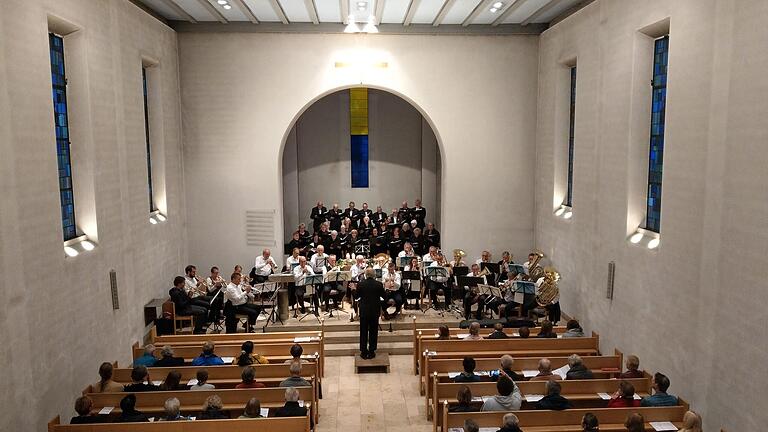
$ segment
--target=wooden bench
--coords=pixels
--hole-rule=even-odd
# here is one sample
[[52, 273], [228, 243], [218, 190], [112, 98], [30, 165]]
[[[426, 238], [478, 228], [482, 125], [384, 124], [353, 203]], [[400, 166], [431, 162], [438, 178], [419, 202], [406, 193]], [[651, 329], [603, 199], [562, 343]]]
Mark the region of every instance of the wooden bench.
[[318, 341], [323, 342], [324, 338], [324, 325], [321, 324], [320, 330], [261, 333], [223, 333], [217, 334], [213, 333], [201, 335], [188, 334], [178, 335], [165, 335], [161, 336], [157, 335], [156, 327], [152, 326], [150, 330], [149, 342], [157, 346], [170, 345], [174, 346], [193, 345], [201, 345], [206, 341], [211, 341], [217, 344], [222, 343], [227, 344], [242, 343], [246, 341], [251, 341], [257, 345], [261, 343], [298, 343], [302, 345], [308, 342], [302, 341], [296, 341], [297, 338], [313, 338], [312, 341]]
[[[527, 432], [582, 432], [581, 422], [584, 414], [589, 413], [596, 415], [599, 421], [601, 432], [610, 431], [626, 431], [624, 423], [628, 415], [635, 413], [641, 414], [646, 422], [657, 421], [670, 421], [679, 428], [682, 424], [683, 415], [688, 409], [688, 404], [681, 400], [679, 406], [667, 407], [604, 408], [590, 409], [571, 409], [562, 411], [538, 410], [511, 411], [520, 419], [520, 428]], [[443, 401], [443, 410], [442, 431], [446, 432], [452, 428], [462, 428], [465, 420], [472, 419], [481, 427], [501, 427], [503, 416], [508, 412], [471, 412], [449, 413], [447, 407], [448, 401]], [[649, 431], [654, 430], [647, 422], [644, 430]]]
[[[452, 406], [458, 403], [456, 398], [458, 390], [465, 385], [471, 390], [473, 401], [479, 411], [482, 404], [482, 400], [473, 400], [485, 396], [497, 395], [496, 382], [462, 383], [440, 383], [434, 375], [432, 385], [434, 398], [427, 402], [427, 418], [433, 420], [434, 429], [436, 432], [442, 418], [442, 410], [444, 406]], [[593, 379], [591, 380], [570, 380], [558, 381], [561, 386], [561, 395], [568, 399], [577, 408], [605, 408], [608, 402], [600, 397], [598, 393], [612, 394], [617, 391], [620, 381], [613, 379]], [[525, 395], [546, 395], [546, 381], [525, 381], [516, 383], [523, 397], [522, 409], [535, 409], [535, 402], [527, 402]], [[651, 392], [652, 384], [648, 378], [638, 378], [625, 380], [634, 385], [636, 394], [641, 397], [647, 397]], [[447, 400], [448, 404], [444, 405]]]
[[420, 353], [419, 368], [419, 373], [422, 386], [422, 396], [426, 390], [426, 358], [434, 359], [449, 358], [462, 358], [466, 356], [477, 358], [498, 358], [505, 354], [515, 357], [566, 357], [572, 354], [579, 354], [583, 356], [592, 356], [599, 355], [599, 336], [594, 333], [592, 337], [552, 339], [515, 339], [453, 340], [423, 340], [422, 345], [424, 351]]
[[116, 423], [72, 425], [60, 423], [60, 417], [58, 416], [48, 423], [48, 432], [217, 432], [221, 431], [232, 432], [310, 432], [310, 419], [309, 414], [301, 417], [275, 417], [251, 419], [208, 420], [140, 423]]

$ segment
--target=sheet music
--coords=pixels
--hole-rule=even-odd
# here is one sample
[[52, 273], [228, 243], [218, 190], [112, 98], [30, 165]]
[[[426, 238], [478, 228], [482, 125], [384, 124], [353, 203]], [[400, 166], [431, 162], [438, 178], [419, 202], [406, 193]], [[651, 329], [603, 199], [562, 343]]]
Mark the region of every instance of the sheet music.
[[260, 411], [260, 415], [263, 417], [268, 417], [269, 412], [269, 408], [261, 408]]
[[539, 372], [538, 370], [523, 370], [523, 376], [527, 378], [529, 378], [537, 376]]
[[448, 375], [449, 378], [452, 379], [460, 375], [460, 373], [456, 372], [449, 372]]
[[566, 365], [560, 368], [556, 369], [552, 371], [553, 374], [561, 376], [564, 380], [566, 379], [566, 375], [569, 370], [570, 370], [570, 366], [566, 364]]
[[652, 427], [653, 427], [655, 431], [678, 431], [678, 429], [673, 423], [666, 421], [662, 421], [660, 422], [649, 422]]
[[197, 378], [191, 378], [187, 383], [188, 386], [194, 386], [198, 384], [198, 382]]
[[611, 398], [611, 397], [608, 393], [602, 392], [598, 392], [597, 395], [603, 400], [610, 400]]
[[294, 343], [310, 342], [311, 341], [311, 337], [295, 337], [294, 339]]
[[234, 361], [234, 357], [221, 357], [222, 361], [226, 364], [230, 364]]
[[114, 407], [112, 406], [105, 406], [100, 410], [98, 414], [101, 415], [109, 415], [114, 409]]
[[527, 402], [537, 402], [543, 399], [544, 395], [536, 394], [531, 394], [525, 396]]
[[460, 339], [463, 339], [469, 336], [469, 333], [460, 333], [458, 335], [457, 333], [457, 337]]

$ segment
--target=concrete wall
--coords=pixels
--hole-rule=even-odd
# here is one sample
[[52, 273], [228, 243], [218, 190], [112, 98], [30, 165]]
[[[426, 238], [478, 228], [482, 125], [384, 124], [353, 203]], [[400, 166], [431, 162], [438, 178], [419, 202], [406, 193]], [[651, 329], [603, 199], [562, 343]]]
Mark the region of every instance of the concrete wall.
[[[768, 419], [766, 402], [753, 396], [762, 392], [761, 368], [768, 360], [764, 298], [768, 269], [768, 202], [765, 191], [768, 184], [768, 153], [764, 150], [768, 135], [765, 119], [768, 114], [768, 51], [764, 48], [768, 37], [768, 4], [762, 1], [696, 0], [635, 2], [634, 1], [597, 1], [544, 33], [540, 40], [538, 129], [537, 136], [535, 242], [561, 271], [561, 296], [564, 309], [601, 333], [601, 348], [639, 354], [642, 368], [666, 373], [672, 380], [671, 392], [685, 397], [704, 417], [706, 431], [758, 430]], [[645, 218], [644, 191], [647, 173], [650, 61], [648, 49], [654, 29], [652, 25], [669, 19], [670, 50], [660, 247], [653, 251], [628, 243], [627, 238]], [[552, 214], [566, 193], [562, 147], [567, 145], [567, 76], [564, 65], [575, 58], [578, 66], [573, 207], [575, 216], [567, 221]], [[614, 300], [606, 299], [607, 262], [617, 263]]]
[[[0, 1], [0, 173], [0, 270], [1, 274], [0, 335], [3, 345], [0, 362], [7, 370], [6, 391], [0, 395], [0, 430], [42, 431], [49, 420], [59, 413], [68, 422], [75, 399], [87, 384], [98, 380], [97, 369], [102, 361], [130, 362], [130, 345], [143, 336], [143, 305], [153, 298], [166, 294], [171, 275], [179, 272], [185, 262], [185, 222], [180, 135], [177, 51], [175, 33], [125, 0], [76, 1], [72, 0]], [[99, 244], [94, 251], [72, 258], [64, 258], [53, 116], [47, 20], [50, 14], [79, 29], [65, 38], [71, 118], [73, 166], [80, 228]], [[156, 201], [169, 218], [166, 223], [151, 226], [149, 220], [141, 74], [142, 59], [158, 62], [151, 74], [150, 96], [153, 100], [152, 134]], [[118, 277], [120, 309], [112, 311], [108, 270], [115, 269]]]
[[316, 102], [297, 121], [286, 142], [283, 159], [283, 184], [285, 209], [296, 210], [294, 202], [298, 201], [298, 215], [284, 215], [294, 223], [284, 223], [284, 238], [288, 240], [299, 222], [307, 223], [311, 230], [310, 211], [321, 199], [329, 209], [335, 201], [344, 210], [350, 201], [355, 201], [358, 208], [366, 201], [373, 211], [379, 204], [386, 213], [399, 206], [404, 199], [412, 206], [415, 198], [422, 198], [422, 204], [428, 209], [428, 221], [439, 221], [436, 192], [437, 170], [439, 163], [439, 153], [435, 136], [418, 111], [407, 102], [393, 94], [371, 89], [369, 93], [369, 188], [351, 188], [349, 117], [349, 91], [342, 91], [331, 94]]
[[[360, 85], [390, 91], [414, 105], [432, 126], [441, 150], [441, 221], [445, 249], [461, 247], [474, 256], [489, 247], [497, 255], [506, 248], [521, 256], [529, 250], [533, 237], [533, 176], [536, 114], [538, 41], [537, 36], [439, 37], [434, 36], [183, 33], [179, 36], [182, 101], [184, 116], [184, 172], [188, 203], [190, 260], [203, 268], [215, 263], [227, 269], [237, 262], [250, 263], [263, 245], [245, 245], [245, 209], [275, 210], [274, 238], [266, 242], [280, 246], [283, 240], [282, 166], [283, 144], [298, 116], [317, 99], [340, 89]], [[516, 190], [516, 199], [501, 199], [508, 190]], [[385, 69], [368, 66], [381, 61], [389, 63]], [[347, 68], [334, 68], [336, 61], [353, 64]], [[477, 213], [477, 208], [493, 208], [498, 211]], [[476, 226], [495, 228], [475, 230]]]

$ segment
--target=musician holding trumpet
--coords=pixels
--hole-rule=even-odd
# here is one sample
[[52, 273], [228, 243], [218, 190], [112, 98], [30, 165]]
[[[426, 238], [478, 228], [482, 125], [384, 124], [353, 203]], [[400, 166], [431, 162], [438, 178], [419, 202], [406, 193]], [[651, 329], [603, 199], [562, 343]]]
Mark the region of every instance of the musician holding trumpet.
[[192, 304], [206, 308], [206, 314], [209, 322], [213, 321], [213, 312], [210, 305], [213, 297], [208, 295], [208, 289], [203, 279], [202, 279], [196, 275], [196, 267], [193, 265], [188, 265], [185, 269], [185, 278], [184, 290], [192, 302]]
[[258, 256], [255, 260], [254, 268], [252, 272], [254, 276], [255, 283], [263, 283], [267, 281], [269, 276], [277, 271], [278, 267], [274, 259], [272, 258], [270, 249], [265, 248], [262, 252], [262, 255]]

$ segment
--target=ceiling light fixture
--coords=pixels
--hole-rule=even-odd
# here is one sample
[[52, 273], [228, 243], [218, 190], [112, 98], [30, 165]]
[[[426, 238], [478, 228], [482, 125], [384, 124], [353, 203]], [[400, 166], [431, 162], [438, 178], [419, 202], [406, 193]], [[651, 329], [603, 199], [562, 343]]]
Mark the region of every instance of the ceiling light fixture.
[[227, 10], [231, 9], [231, 5], [227, 4], [226, 4], [222, 6], [224, 7], [223, 8]]
[[357, 6], [360, 7], [367, 7], [367, 2], [363, 1], [359, 1], [358, 3], [357, 1]]
[[495, 13], [499, 10], [497, 8], [493, 7], [491, 9], [490, 7], [490, 11], [491, 13]]
[[504, 5], [503, 2], [496, 2], [493, 4], [493, 8], [499, 9]]
[[218, 4], [220, 5], [224, 5], [228, 4], [228, 1], [226, 0], [218, 0]]

